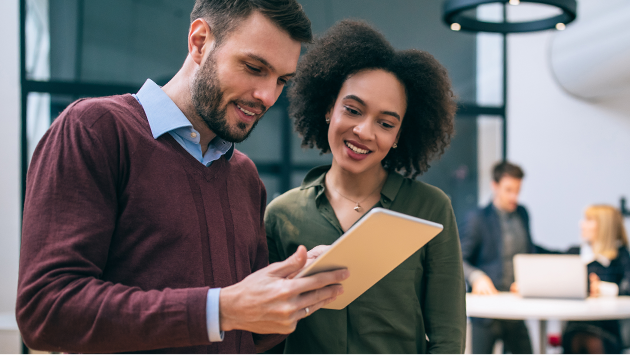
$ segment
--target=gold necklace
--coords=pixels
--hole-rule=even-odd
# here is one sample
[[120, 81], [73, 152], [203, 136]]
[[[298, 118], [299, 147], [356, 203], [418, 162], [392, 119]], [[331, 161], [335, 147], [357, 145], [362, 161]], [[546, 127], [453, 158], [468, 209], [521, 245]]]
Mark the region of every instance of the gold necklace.
[[338, 194], [342, 197], [354, 203], [356, 203], [356, 205], [353, 209], [359, 214], [362, 210], [360, 204], [366, 200], [371, 196], [379, 189], [380, 185], [380, 184], [368, 195], [362, 200], [360, 201], [355, 201], [347, 197], [342, 194], [336, 189], [331, 184], [330, 187]]

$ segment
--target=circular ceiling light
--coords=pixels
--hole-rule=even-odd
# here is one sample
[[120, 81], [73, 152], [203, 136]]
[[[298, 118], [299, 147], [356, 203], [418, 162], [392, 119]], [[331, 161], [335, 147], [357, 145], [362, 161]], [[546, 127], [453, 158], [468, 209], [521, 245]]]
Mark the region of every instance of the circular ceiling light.
[[[565, 25], [573, 21], [576, 17], [577, 0], [509, 0], [448, 0], [444, 3], [443, 14], [443, 21], [450, 26], [455, 23], [459, 24], [459, 29], [463, 31], [480, 32], [508, 33], [531, 32], [556, 28], [558, 23]], [[561, 11], [560, 15], [550, 17], [544, 19], [522, 22], [493, 22], [481, 21], [473, 17], [465, 15], [464, 12], [477, 8], [478, 6], [493, 3], [509, 3], [515, 5], [525, 2], [552, 6], [557, 8]]]

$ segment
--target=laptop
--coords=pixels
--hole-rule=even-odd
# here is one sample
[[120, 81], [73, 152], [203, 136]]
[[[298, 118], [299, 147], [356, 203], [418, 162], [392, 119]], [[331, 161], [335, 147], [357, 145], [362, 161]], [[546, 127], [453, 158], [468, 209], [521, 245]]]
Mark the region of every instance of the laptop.
[[587, 284], [587, 266], [583, 263], [578, 255], [559, 255], [537, 254], [516, 254], [513, 259], [515, 280], [517, 283], [520, 295], [524, 297], [585, 299], [588, 295]]

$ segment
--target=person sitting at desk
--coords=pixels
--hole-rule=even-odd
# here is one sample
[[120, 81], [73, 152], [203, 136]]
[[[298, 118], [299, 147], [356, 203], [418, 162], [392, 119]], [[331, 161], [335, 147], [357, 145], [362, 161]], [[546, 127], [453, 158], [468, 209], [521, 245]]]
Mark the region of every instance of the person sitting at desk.
[[[518, 204], [518, 198], [524, 173], [520, 167], [504, 160], [493, 167], [493, 179], [492, 183], [493, 201], [485, 207], [478, 209], [469, 215], [465, 225], [461, 232], [461, 241], [465, 275], [473, 294], [491, 295], [503, 291], [509, 291], [514, 279], [512, 259], [516, 253], [537, 253], [539, 248], [533, 244], [529, 226], [529, 216], [525, 207]], [[477, 318], [471, 318], [472, 332], [472, 352], [483, 354], [492, 353], [495, 342], [499, 339], [503, 339], [504, 349], [512, 353], [532, 353], [532, 348], [527, 328], [523, 320], [508, 320]]]
[[[618, 210], [608, 205], [593, 205], [586, 209], [584, 218], [580, 224], [583, 242], [582, 246], [569, 249], [568, 254], [578, 254], [587, 266], [590, 284], [589, 289], [590, 297], [605, 296], [630, 295], [630, 255], [628, 251], [628, 240], [623, 222], [623, 218]], [[615, 320], [603, 321], [568, 321], [562, 338], [562, 342], [565, 353], [621, 353], [622, 346], [619, 322]]]
[[303, 136], [303, 145], [318, 148], [324, 153], [332, 152], [332, 165], [313, 169], [306, 176], [302, 185], [275, 199], [267, 208], [265, 221], [271, 262], [285, 260], [301, 245], [311, 248], [331, 244], [373, 207], [381, 207], [443, 224], [443, 231], [344, 309], [340, 310], [321, 309], [298, 322], [295, 332], [289, 335], [283, 350], [287, 353], [459, 353], [464, 351], [466, 321], [465, 308], [465, 289], [461, 253], [456, 223], [450, 200], [441, 190], [413, 178], [429, 168], [429, 161], [444, 152], [452, 135], [456, 107], [446, 69], [427, 53], [416, 50], [395, 51], [381, 34], [363, 22], [341, 21], [317, 41], [299, 64], [294, 85], [289, 93], [291, 117], [295, 117], [297, 131]]

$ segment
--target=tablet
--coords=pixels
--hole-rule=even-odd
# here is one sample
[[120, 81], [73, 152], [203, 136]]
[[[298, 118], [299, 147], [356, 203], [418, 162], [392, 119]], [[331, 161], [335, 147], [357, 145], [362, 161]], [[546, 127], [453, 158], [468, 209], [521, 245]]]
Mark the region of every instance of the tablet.
[[350, 277], [342, 282], [344, 293], [322, 308], [339, 310], [344, 308], [413, 254], [444, 229], [442, 225], [382, 208], [374, 208], [331, 245], [329, 249], [318, 257], [315, 261], [300, 272], [296, 277], [303, 277], [326, 271], [347, 268], [350, 272]]

